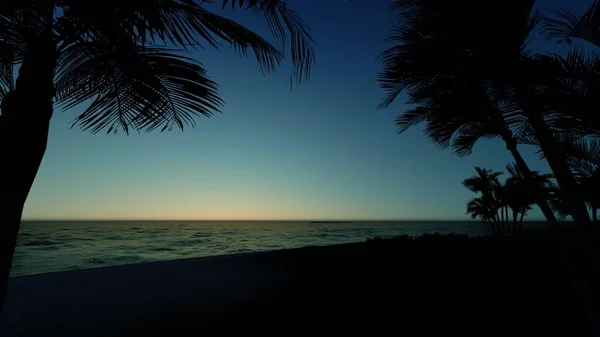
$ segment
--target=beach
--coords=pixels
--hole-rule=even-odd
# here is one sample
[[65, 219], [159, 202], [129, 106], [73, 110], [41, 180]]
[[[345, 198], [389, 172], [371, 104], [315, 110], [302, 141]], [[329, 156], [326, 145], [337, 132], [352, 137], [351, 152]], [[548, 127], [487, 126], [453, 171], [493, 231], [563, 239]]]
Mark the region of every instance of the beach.
[[0, 331], [1, 336], [175, 336], [201, 332], [220, 335], [234, 333], [260, 333], [279, 334], [283, 331], [313, 333], [317, 330], [339, 333], [364, 332], [372, 335], [382, 334], [391, 329], [406, 335], [428, 335], [432, 333], [460, 333], [464, 335], [553, 334], [575, 336], [583, 335], [586, 328], [564, 273], [559, 264], [554, 244], [538, 240], [506, 240], [458, 237], [449, 240], [434, 237], [417, 242], [406, 240], [368, 242], [147, 263], [17, 277], [11, 279]]
[[166, 317], [176, 311], [189, 306], [214, 310], [232, 305], [236, 301], [247, 300], [258, 292], [282, 280], [283, 274], [271, 266], [269, 256], [261, 253], [253, 253], [194, 259], [190, 259], [62, 272], [12, 278], [9, 285], [8, 296], [2, 319], [1, 336], [37, 336], [41, 335], [62, 336], [102, 336], [113, 335], [116, 330], [125, 329]]

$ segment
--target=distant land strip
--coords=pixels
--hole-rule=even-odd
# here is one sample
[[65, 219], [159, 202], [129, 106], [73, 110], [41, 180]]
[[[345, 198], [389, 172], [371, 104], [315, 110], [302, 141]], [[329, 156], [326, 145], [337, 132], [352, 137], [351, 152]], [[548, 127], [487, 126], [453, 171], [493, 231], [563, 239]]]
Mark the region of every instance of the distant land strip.
[[308, 223], [319, 224], [334, 224], [349, 223], [353, 223], [350, 221], [311, 221]]

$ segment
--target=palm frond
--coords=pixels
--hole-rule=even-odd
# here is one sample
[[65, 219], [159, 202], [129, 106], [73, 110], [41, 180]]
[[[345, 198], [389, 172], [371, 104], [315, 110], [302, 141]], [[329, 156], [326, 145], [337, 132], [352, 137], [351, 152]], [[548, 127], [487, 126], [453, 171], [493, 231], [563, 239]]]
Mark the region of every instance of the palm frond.
[[298, 84], [308, 79], [315, 63], [315, 52], [313, 47], [316, 43], [312, 37], [309, 28], [296, 12], [288, 8], [287, 3], [280, 0], [222, 0], [222, 6], [224, 7], [230, 4], [232, 8], [247, 8], [264, 17], [268, 25], [271, 32], [279, 43], [281, 49], [285, 49], [287, 42], [286, 29], [289, 34], [290, 42], [290, 51], [292, 62], [294, 68], [290, 83], [296, 82]]
[[284, 59], [284, 54], [259, 35], [241, 25], [234, 21], [212, 13], [205, 11], [202, 16], [202, 22], [208, 31], [231, 44], [235, 50], [239, 51], [242, 55], [247, 56], [248, 49], [251, 49], [256, 57], [259, 65], [264, 73], [269, 73], [275, 70]]
[[493, 211], [488, 203], [481, 197], [477, 197], [472, 199], [467, 203], [466, 210], [466, 214], [470, 215], [471, 219], [475, 219], [479, 218], [483, 221], [490, 220], [492, 217], [489, 215], [493, 214]]
[[78, 125], [94, 133], [104, 130], [111, 132], [121, 130], [127, 132], [131, 129], [150, 131], [162, 126], [162, 130], [170, 130], [175, 126], [181, 129], [186, 125], [195, 126], [194, 116], [209, 116], [218, 109], [223, 103], [217, 94], [217, 85], [207, 77], [206, 72], [201, 64], [190, 58], [178, 54], [172, 49], [134, 46], [125, 54], [123, 45], [110, 52], [105, 45], [88, 42], [70, 46], [61, 56], [56, 79], [57, 101], [65, 108], [70, 108], [89, 99], [94, 98], [90, 106], [74, 121], [73, 125]]
[[565, 147], [569, 156], [569, 163], [578, 177], [593, 177], [600, 166], [600, 138], [585, 137], [585, 138], [578, 139], [569, 143], [565, 144]]
[[484, 195], [489, 195], [496, 187], [501, 185], [499, 178], [503, 173], [503, 172], [494, 171], [490, 169], [480, 168], [482, 167], [475, 166], [474, 168], [477, 174], [462, 181], [463, 186], [473, 192], [477, 193], [481, 193]]
[[401, 114], [395, 119], [395, 123], [398, 128], [398, 133], [402, 133], [406, 131], [412, 127], [425, 122], [428, 120], [433, 110], [425, 107], [417, 107], [412, 109], [407, 110]]
[[487, 138], [488, 139], [492, 139], [498, 137], [498, 133], [493, 128], [490, 124], [482, 123], [470, 123], [463, 125], [458, 129], [455, 137], [451, 141], [451, 147], [456, 155], [460, 157], [467, 156], [471, 154], [475, 145], [479, 140]]
[[[283, 60], [283, 52], [272, 45], [255, 33], [233, 21], [210, 12], [205, 9], [199, 4], [191, 0], [131, 0], [126, 2], [114, 0], [97, 0], [84, 3], [76, 0], [60, 0], [64, 15], [77, 23], [78, 27], [109, 40], [117, 28], [123, 31], [143, 46], [150, 42], [154, 44], [172, 44], [178, 47], [189, 48], [202, 47], [202, 43], [206, 41], [211, 47], [219, 49], [221, 39], [230, 44], [237, 50], [245, 54], [247, 50], [252, 49], [263, 71], [270, 72]], [[291, 56], [294, 69], [291, 79], [299, 84], [307, 79], [315, 62], [314, 41], [311, 36], [309, 28], [301, 19], [295, 11], [288, 9], [284, 1], [261, 0], [259, 1], [234, 1], [241, 6], [250, 5], [253, 10], [266, 18], [273, 34], [283, 48], [288, 33], [291, 39]], [[260, 5], [266, 2], [273, 5], [268, 6]]]
[[14, 90], [14, 68], [16, 65], [16, 58], [14, 46], [10, 44], [0, 40], [0, 103], [7, 93]]
[[576, 15], [566, 9], [558, 8], [552, 8], [549, 12], [552, 16], [544, 18], [543, 26], [543, 31], [548, 40], [556, 39], [558, 43], [570, 45], [573, 38], [581, 38], [600, 47], [600, 1], [595, 0], [588, 10], [581, 16]]
[[530, 54], [530, 50], [527, 49], [530, 41], [532, 40], [532, 33], [542, 21], [544, 17], [539, 10], [536, 10], [531, 13], [527, 21], [527, 23], [523, 28], [522, 34], [518, 39], [525, 42], [521, 45], [523, 55], [527, 55]]

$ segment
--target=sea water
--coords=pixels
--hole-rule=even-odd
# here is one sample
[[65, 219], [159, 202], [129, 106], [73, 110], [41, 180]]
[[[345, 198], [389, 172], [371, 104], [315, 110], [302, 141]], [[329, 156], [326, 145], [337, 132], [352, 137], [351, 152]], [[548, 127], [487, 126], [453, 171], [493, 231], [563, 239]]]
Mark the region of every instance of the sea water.
[[155, 261], [237, 253], [263, 251], [317, 245], [326, 245], [365, 241], [368, 237], [391, 236], [406, 234], [413, 235], [436, 232], [445, 233], [453, 232], [471, 235], [484, 235], [490, 232], [489, 227], [479, 222], [415, 222], [405, 221], [334, 223], [310, 223], [306, 221], [25, 221], [22, 225], [15, 254], [11, 276], [16, 276]]

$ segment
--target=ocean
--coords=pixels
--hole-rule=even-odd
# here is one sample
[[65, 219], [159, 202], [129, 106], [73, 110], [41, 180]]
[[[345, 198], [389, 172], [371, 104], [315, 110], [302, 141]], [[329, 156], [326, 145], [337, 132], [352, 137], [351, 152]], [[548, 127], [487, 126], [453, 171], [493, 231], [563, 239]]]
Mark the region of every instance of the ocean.
[[479, 222], [411, 222], [407, 221], [385, 222], [362, 222], [330, 224], [319, 224], [302, 221], [33, 221], [27, 221], [22, 224], [15, 254], [11, 276], [17, 276], [137, 263], [247, 252], [263, 251], [317, 245], [326, 245], [365, 241], [368, 237], [391, 236], [406, 234], [413, 235], [436, 232], [445, 233], [453, 232], [471, 235], [490, 234], [490, 227]]

